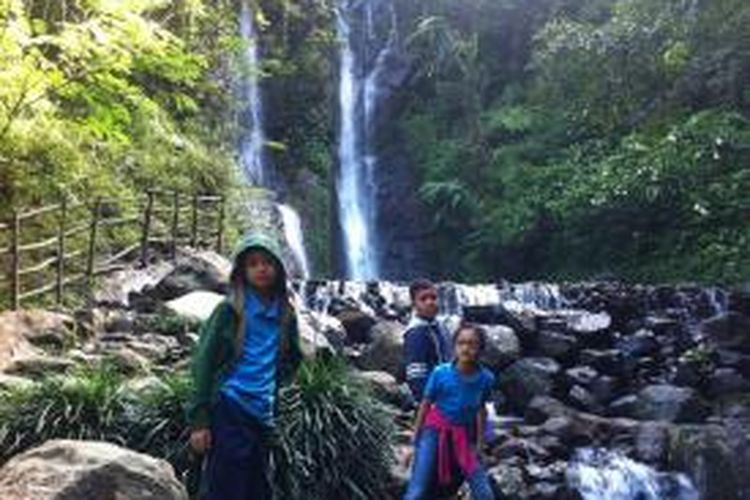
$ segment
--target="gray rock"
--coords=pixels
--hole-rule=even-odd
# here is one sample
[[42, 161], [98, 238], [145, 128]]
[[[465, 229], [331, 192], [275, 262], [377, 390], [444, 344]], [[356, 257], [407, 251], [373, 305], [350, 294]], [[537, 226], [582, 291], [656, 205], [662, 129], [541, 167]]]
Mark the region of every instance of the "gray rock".
[[636, 453], [639, 460], [645, 463], [659, 465], [663, 464], [667, 458], [669, 439], [669, 424], [658, 422], [644, 422], [639, 428], [636, 438]]
[[746, 434], [733, 432], [724, 427], [713, 425], [684, 425], [669, 427], [668, 468], [685, 471], [693, 480], [702, 500], [738, 500], [746, 498], [750, 490], [750, 476], [747, 472], [750, 467], [750, 450]]
[[75, 362], [69, 358], [40, 355], [32, 355], [15, 359], [12, 365], [4, 371], [8, 374], [22, 376], [32, 378], [43, 378], [50, 375], [63, 373], [76, 366]]
[[519, 358], [521, 354], [521, 346], [518, 338], [514, 330], [510, 327], [499, 325], [488, 325], [484, 327], [487, 337], [487, 344], [483, 359], [484, 363], [496, 371], [501, 370]]
[[182, 248], [178, 257], [174, 269], [165, 276], [152, 288], [145, 292], [147, 295], [160, 301], [168, 301], [198, 290], [210, 291], [222, 294], [226, 292], [231, 268], [231, 262], [223, 256], [212, 251]]
[[342, 311], [335, 316], [342, 324], [346, 332], [346, 338], [349, 343], [369, 343], [372, 339], [372, 329], [378, 320], [363, 311], [349, 309]]
[[700, 327], [702, 331], [711, 343], [717, 347], [724, 349], [735, 350], [750, 354], [750, 318], [734, 311], [720, 314], [701, 323]]
[[575, 353], [578, 345], [578, 341], [575, 337], [552, 331], [543, 331], [538, 334], [537, 345], [540, 352], [545, 356], [562, 361], [566, 361], [572, 357]]
[[166, 461], [157, 459], [104, 442], [53, 440], [14, 457], [0, 469], [0, 498], [7, 500], [100, 500], [104, 499], [143, 500], [187, 500], [188, 496], [184, 488], [176, 478], [171, 467]]
[[592, 412], [600, 412], [600, 406], [593, 394], [581, 386], [575, 385], [570, 390], [567, 397], [573, 406], [582, 410]]
[[616, 377], [620, 377], [626, 375], [626, 366], [624, 356], [622, 352], [614, 349], [602, 350], [586, 349], [581, 352], [580, 357], [580, 363], [591, 366], [601, 373]]
[[618, 389], [618, 384], [617, 379], [606, 375], [602, 375], [598, 377], [590, 384], [589, 389], [599, 403], [603, 404], [608, 404], [616, 396]]
[[746, 392], [749, 387], [748, 381], [740, 374], [735, 370], [731, 368], [719, 368], [711, 376], [708, 382], [707, 391], [708, 395], [715, 398], [721, 396], [729, 394]]
[[612, 402], [608, 408], [608, 414], [612, 416], [634, 418], [637, 413], [639, 405], [638, 396], [630, 394], [622, 397]]
[[556, 378], [560, 370], [560, 365], [555, 361], [549, 358], [524, 358], [515, 362], [505, 371], [500, 379], [500, 388], [507, 397], [511, 406], [518, 411], [523, 411], [531, 400], [536, 396], [550, 395], [555, 387]]
[[638, 393], [638, 407], [635, 415], [641, 420], [660, 420], [674, 422], [699, 422], [705, 419], [708, 413], [708, 408], [693, 389], [678, 387], [666, 384], [647, 386]]
[[571, 368], [565, 371], [566, 376], [569, 384], [574, 385], [579, 385], [587, 388], [595, 381], [599, 374], [596, 370], [588, 366], [576, 366], [578, 367]]
[[388, 373], [380, 371], [353, 371], [354, 376], [367, 384], [373, 391], [375, 397], [384, 402], [398, 406], [400, 406], [403, 394], [399, 385], [394, 376]]
[[373, 328], [373, 340], [364, 350], [362, 354], [357, 361], [360, 367], [365, 370], [376, 371], [383, 371], [387, 372], [393, 376], [398, 378], [401, 368], [404, 338], [403, 339], [404, 327], [400, 323], [388, 321], [380, 321]]
[[511, 467], [502, 464], [496, 467], [491, 468], [488, 472], [494, 483], [495, 494], [502, 498], [523, 498], [526, 494], [527, 488], [522, 469], [518, 467]]

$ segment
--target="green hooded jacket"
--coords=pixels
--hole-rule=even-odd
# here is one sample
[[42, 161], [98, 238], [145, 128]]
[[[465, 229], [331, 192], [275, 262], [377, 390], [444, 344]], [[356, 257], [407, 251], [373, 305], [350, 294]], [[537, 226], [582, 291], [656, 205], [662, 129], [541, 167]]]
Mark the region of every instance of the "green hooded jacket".
[[211, 417], [211, 409], [218, 399], [220, 384], [232, 370], [241, 352], [245, 329], [238, 327], [239, 316], [235, 299], [234, 284], [244, 282], [240, 257], [251, 249], [263, 249], [277, 259], [281, 274], [278, 281], [284, 285], [279, 289], [282, 296], [282, 311], [279, 330], [279, 340], [280, 346], [276, 373], [277, 387], [292, 376], [302, 360], [296, 314], [286, 293], [286, 273], [280, 248], [274, 239], [262, 233], [250, 233], [238, 244], [232, 255], [233, 268], [230, 277], [230, 293], [214, 310], [211, 315], [201, 326], [199, 343], [193, 354], [192, 367], [193, 388], [187, 411], [188, 422], [193, 429], [210, 427]]

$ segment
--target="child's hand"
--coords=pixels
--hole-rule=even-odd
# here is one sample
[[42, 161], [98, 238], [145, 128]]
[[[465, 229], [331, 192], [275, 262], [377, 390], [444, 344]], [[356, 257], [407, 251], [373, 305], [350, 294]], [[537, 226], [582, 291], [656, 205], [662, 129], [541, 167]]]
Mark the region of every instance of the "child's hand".
[[195, 452], [201, 455], [205, 453], [210, 449], [211, 445], [211, 432], [207, 427], [202, 429], [196, 429], [191, 432], [190, 439], [190, 443]]
[[415, 452], [413, 447], [408, 447], [404, 452], [403, 457], [403, 461], [406, 468], [407, 468], [411, 467], [411, 463], [412, 463]]

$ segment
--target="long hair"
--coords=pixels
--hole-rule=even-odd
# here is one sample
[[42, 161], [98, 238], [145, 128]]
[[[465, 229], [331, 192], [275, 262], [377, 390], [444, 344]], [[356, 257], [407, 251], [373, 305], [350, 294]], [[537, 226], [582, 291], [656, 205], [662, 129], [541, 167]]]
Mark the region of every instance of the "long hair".
[[[252, 285], [247, 281], [244, 261], [249, 253], [259, 249], [249, 248], [237, 256], [230, 277], [230, 291], [231, 303], [236, 319], [235, 344], [235, 354], [240, 355], [244, 341], [246, 325], [245, 304], [245, 288]], [[285, 268], [281, 262], [271, 253], [261, 249], [272, 260], [276, 273], [274, 289], [274, 296], [278, 299], [281, 310], [281, 319], [282, 323], [289, 320], [290, 315], [293, 311], [288, 288]], [[285, 335], [282, 339], [282, 350], [287, 348], [288, 340]]]

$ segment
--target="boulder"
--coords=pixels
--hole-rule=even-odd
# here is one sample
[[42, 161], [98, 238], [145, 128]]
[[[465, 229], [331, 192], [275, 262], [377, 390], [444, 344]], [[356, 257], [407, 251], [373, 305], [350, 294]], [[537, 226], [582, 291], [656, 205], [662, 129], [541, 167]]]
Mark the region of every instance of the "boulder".
[[306, 309], [298, 310], [298, 325], [302, 349], [304, 354], [309, 357], [318, 352], [333, 352], [341, 350], [343, 346], [346, 334], [342, 325], [337, 319], [324, 313], [320, 313]]
[[575, 413], [574, 409], [568, 407], [560, 401], [554, 398], [547, 396], [536, 396], [531, 400], [526, 409], [525, 416], [525, 420], [532, 425], [538, 425], [543, 423], [548, 419], [561, 416], [569, 416]]
[[354, 376], [367, 384], [372, 390], [376, 398], [386, 403], [400, 406], [403, 399], [403, 394], [399, 385], [394, 376], [388, 373], [379, 371], [353, 371]]
[[385, 371], [398, 379], [402, 376], [401, 372], [404, 338], [403, 339], [404, 326], [397, 322], [389, 321], [380, 321], [373, 327], [372, 334], [373, 340], [364, 350], [357, 361], [359, 365], [363, 370], [377, 371]]
[[574, 356], [576, 352], [578, 344], [578, 340], [573, 336], [551, 331], [541, 331], [538, 336], [537, 341], [538, 349], [543, 356], [553, 358], [562, 362], [566, 362]]
[[724, 395], [736, 393], [743, 393], [747, 391], [749, 387], [748, 381], [739, 373], [735, 370], [731, 368], [719, 368], [709, 378], [706, 390], [708, 395], [713, 398], [719, 397]]
[[74, 318], [68, 315], [44, 310], [19, 310], [0, 313], [0, 337], [8, 336], [13, 337], [23, 337], [33, 345], [44, 348], [49, 347], [60, 350], [74, 343], [76, 339], [76, 326]]
[[661, 422], [644, 422], [639, 428], [636, 438], [635, 449], [638, 460], [649, 464], [660, 465], [664, 463], [667, 458], [669, 439], [669, 424]]
[[75, 341], [74, 320], [66, 315], [40, 310], [23, 310], [19, 311], [10, 311], [0, 314], [0, 372], [18, 372], [20, 365], [26, 365], [29, 359], [37, 359], [43, 357], [43, 353], [40, 347], [53, 347], [56, 352]]
[[700, 325], [700, 329], [711, 343], [719, 348], [731, 350], [736, 350], [750, 354], [750, 318], [737, 312], [731, 311], [726, 313], [722, 313], [718, 315], [703, 321]]
[[610, 403], [607, 413], [611, 416], [634, 418], [638, 412], [639, 402], [638, 395], [630, 394], [617, 399]]
[[346, 338], [349, 343], [369, 343], [372, 339], [371, 334], [373, 326], [376, 324], [376, 319], [364, 312], [359, 310], [348, 309], [343, 311], [336, 315], [336, 319], [340, 321], [346, 332]]
[[181, 249], [173, 269], [154, 286], [144, 291], [145, 294], [159, 301], [168, 301], [195, 291], [210, 291], [218, 293], [226, 293], [231, 269], [231, 262], [223, 256], [215, 252], [207, 250]]
[[579, 385], [583, 387], [588, 387], [595, 381], [599, 374], [596, 370], [588, 366], [576, 366], [565, 371], [566, 380], [569, 385]]
[[626, 358], [636, 358], [654, 355], [659, 352], [661, 347], [654, 333], [649, 330], [641, 329], [634, 334], [623, 338], [616, 342], [615, 348], [623, 353]]
[[187, 500], [187, 493], [176, 477], [172, 468], [167, 462], [125, 449], [110, 443], [87, 441], [54, 440], [15, 456], [0, 469], [0, 498], [7, 500], [101, 500], [106, 499], [129, 500]]
[[488, 473], [494, 485], [494, 489], [495, 493], [498, 498], [525, 498], [528, 487], [524, 478], [523, 470], [519, 467], [513, 467], [502, 464], [490, 469]]
[[94, 304], [126, 308], [131, 306], [131, 298], [140, 294], [147, 288], [155, 286], [174, 270], [174, 264], [167, 261], [163, 261], [142, 269], [128, 268], [114, 272], [106, 276], [98, 285], [94, 293]]
[[500, 379], [500, 388], [506, 396], [510, 405], [517, 411], [523, 411], [531, 400], [536, 396], [550, 395], [555, 388], [556, 377], [560, 371], [560, 365], [555, 361], [549, 358], [524, 358], [517, 361], [504, 371], [503, 375]]
[[574, 385], [568, 393], [568, 399], [573, 406], [581, 410], [598, 413], [600, 410], [600, 406], [593, 394], [586, 389], [578, 385]]
[[708, 409], [695, 390], [690, 388], [678, 387], [665, 384], [647, 386], [638, 393], [638, 407], [634, 415], [643, 420], [657, 420], [675, 422], [702, 422], [708, 414]]
[[702, 500], [738, 500], [746, 498], [750, 490], [750, 475], [746, 472], [750, 466], [750, 449], [747, 445], [747, 437], [717, 425], [684, 425], [669, 427], [668, 467], [675, 469], [685, 471], [693, 480]]
[[5, 373], [24, 377], [35, 378], [43, 378], [49, 375], [63, 373], [77, 365], [74, 361], [65, 357], [56, 357], [37, 354], [15, 358], [11, 365], [6, 368]]
[[216, 307], [226, 296], [210, 291], [194, 291], [166, 303], [166, 308], [180, 317], [195, 321], [204, 321], [209, 318], [211, 314]]
[[486, 349], [483, 356], [483, 361], [487, 366], [496, 371], [502, 370], [511, 363], [517, 360], [521, 354], [521, 346], [518, 337], [512, 328], [500, 325], [488, 325], [483, 327], [486, 333], [487, 341]]
[[627, 368], [623, 353], [615, 349], [602, 350], [586, 349], [581, 352], [580, 359], [581, 363], [592, 367], [601, 373], [616, 377], [626, 376]]

